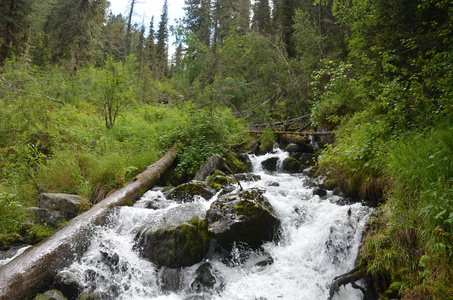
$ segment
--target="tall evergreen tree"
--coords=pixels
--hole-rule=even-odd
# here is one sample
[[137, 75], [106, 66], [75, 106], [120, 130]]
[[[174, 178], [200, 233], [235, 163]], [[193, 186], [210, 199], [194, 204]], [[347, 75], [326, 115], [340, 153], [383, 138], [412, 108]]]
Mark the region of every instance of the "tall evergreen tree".
[[129, 55], [130, 54], [131, 40], [131, 26], [134, 7], [136, 2], [135, 0], [131, 0], [130, 4], [130, 8], [128, 17], [127, 21], [126, 38], [125, 54], [123, 60], [123, 64], [125, 61], [125, 57]]
[[165, 0], [162, 10], [161, 20], [160, 20], [158, 29], [157, 34], [156, 55], [158, 63], [157, 75], [157, 79], [159, 79], [166, 74], [167, 70], [168, 54], [168, 38], [169, 34], [168, 29], [168, 2], [169, 1]]
[[94, 56], [94, 52], [97, 41], [100, 37], [102, 28], [105, 22], [106, 11], [109, 3], [105, 0], [92, 1], [86, 0], [59, 0], [52, 12], [49, 18], [49, 42], [51, 59], [55, 62], [61, 63], [65, 65], [75, 74], [80, 66], [92, 63]]
[[4, 64], [5, 59], [12, 55], [20, 55], [23, 51], [32, 19], [33, 7], [33, 0], [2, 0], [0, 3], [0, 66]]
[[184, 21], [186, 28], [196, 35], [199, 40], [208, 47], [210, 45], [211, 33], [212, 20], [211, 15], [211, 0], [185, 0], [185, 7], [186, 15]]
[[245, 34], [248, 30], [250, 26], [250, 14], [251, 4], [250, 0], [215, 0], [213, 13], [214, 23], [214, 50], [223, 44], [230, 31], [236, 34]]
[[120, 14], [114, 16], [111, 12], [107, 18], [106, 24], [103, 28], [102, 33], [102, 40], [104, 56], [111, 55], [117, 60], [123, 59], [125, 52], [125, 37], [126, 19]]
[[281, 37], [286, 46], [288, 55], [291, 57], [295, 57], [295, 50], [294, 46], [293, 37], [294, 29], [293, 31], [294, 20], [296, 9], [300, 7], [300, 1], [294, 0], [273, 0], [273, 26]]
[[254, 5], [253, 7], [253, 11], [252, 28], [260, 33], [269, 34], [271, 30], [271, 13], [269, 4], [269, 0], [257, 0]]

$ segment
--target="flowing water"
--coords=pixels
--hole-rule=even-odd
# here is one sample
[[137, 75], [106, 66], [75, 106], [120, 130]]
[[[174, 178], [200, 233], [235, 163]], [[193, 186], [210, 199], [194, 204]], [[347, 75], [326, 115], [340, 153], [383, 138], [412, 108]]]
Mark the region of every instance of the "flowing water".
[[[246, 249], [240, 245], [234, 248], [228, 258], [219, 259], [218, 255], [212, 252], [207, 255], [205, 260], [197, 265], [179, 270], [157, 269], [149, 262], [140, 258], [134, 248], [134, 239], [139, 229], [146, 225], [158, 227], [166, 223], [189, 219], [187, 215], [203, 215], [217, 196], [208, 201], [200, 197], [192, 203], [179, 204], [166, 199], [160, 191], [148, 191], [134, 206], [116, 208], [107, 226], [94, 228], [91, 246], [81, 259], [70, 266], [69, 271], [80, 276], [92, 291], [106, 293], [113, 299], [229, 299], [233, 300], [314, 299], [327, 299], [329, 292], [329, 285], [333, 278], [353, 269], [364, 226], [370, 212], [369, 208], [357, 203], [350, 205], [337, 204], [341, 198], [330, 193], [322, 198], [313, 194], [313, 188], [307, 187], [307, 178], [301, 174], [267, 173], [261, 169], [261, 162], [272, 156], [279, 156], [281, 162], [288, 154], [277, 149], [275, 153], [262, 156], [250, 156], [254, 167], [253, 173], [261, 176], [261, 181], [241, 182], [244, 189], [256, 187], [266, 190], [265, 194], [282, 223], [282, 227], [278, 242], [266, 242], [260, 251]], [[213, 288], [208, 290], [196, 289], [193, 284], [197, 268], [206, 262], [210, 263], [211, 277], [215, 278]], [[362, 299], [362, 292], [349, 288], [342, 288], [334, 299]], [[146, 208], [152, 203], [153, 209]]]

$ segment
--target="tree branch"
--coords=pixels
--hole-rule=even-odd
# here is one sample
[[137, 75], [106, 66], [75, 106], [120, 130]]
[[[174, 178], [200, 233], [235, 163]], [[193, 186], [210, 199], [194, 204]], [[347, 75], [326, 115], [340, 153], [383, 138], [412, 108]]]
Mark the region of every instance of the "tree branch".
[[8, 81], [2, 76], [0, 76], [0, 86], [4, 89], [10, 91], [17, 91], [22, 93], [26, 93], [37, 96], [41, 96], [47, 99], [64, 105], [66, 103], [62, 101], [61, 100], [44, 95], [40, 95], [32, 92], [15, 87], [13, 84]]

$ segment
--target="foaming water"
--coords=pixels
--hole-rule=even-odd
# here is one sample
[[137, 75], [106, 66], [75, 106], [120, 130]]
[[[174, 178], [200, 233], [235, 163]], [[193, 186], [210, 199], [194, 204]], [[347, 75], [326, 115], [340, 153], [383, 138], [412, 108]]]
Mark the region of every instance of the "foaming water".
[[[169, 291], [162, 281], [162, 272], [169, 272], [164, 268], [158, 269], [151, 263], [140, 258], [134, 248], [134, 240], [139, 230], [145, 226], [158, 228], [165, 224], [185, 221], [195, 215], [203, 216], [217, 196], [209, 201], [199, 198], [192, 203], [179, 204], [168, 199], [159, 191], [149, 191], [132, 207], [124, 207], [116, 208], [107, 226], [93, 228], [94, 236], [90, 247], [83, 257], [68, 269], [82, 278], [88, 290], [103, 293], [114, 299], [176, 299], [180, 300], [197, 299], [253, 300], [258, 299], [327, 299], [329, 292], [329, 285], [334, 277], [353, 269], [364, 226], [371, 210], [358, 203], [351, 205], [341, 205], [335, 204], [340, 197], [329, 194], [324, 199], [312, 194], [314, 190], [305, 184], [307, 179], [300, 174], [266, 173], [261, 166], [261, 162], [271, 157], [279, 157], [280, 164], [288, 154], [278, 149], [275, 153], [258, 156], [250, 156], [253, 166], [253, 173], [261, 177], [259, 181], [241, 182], [243, 188], [258, 188], [266, 190], [264, 194], [271, 204], [282, 225], [278, 242], [269, 242], [264, 244], [261, 250], [251, 250], [239, 245], [232, 250], [228, 259], [218, 257], [212, 253], [208, 254], [203, 262], [190, 267], [172, 271], [177, 282], [176, 287]], [[192, 288], [197, 268], [206, 262], [210, 263], [211, 274], [216, 279], [213, 289], [202, 291]], [[342, 288], [340, 292], [334, 299], [362, 300], [361, 292], [350, 288]], [[153, 209], [149, 209], [150, 203]]]

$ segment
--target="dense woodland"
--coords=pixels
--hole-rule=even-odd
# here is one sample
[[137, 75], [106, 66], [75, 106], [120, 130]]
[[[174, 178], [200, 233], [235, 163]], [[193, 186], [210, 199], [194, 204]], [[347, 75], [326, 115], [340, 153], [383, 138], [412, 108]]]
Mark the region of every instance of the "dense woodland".
[[[158, 25], [133, 23], [135, 0], [130, 0], [128, 16], [109, 14], [107, 0], [7, 0], [0, 3], [0, 238], [3, 247], [20, 240], [38, 241], [51, 232], [51, 228], [28, 223], [25, 208], [34, 204], [40, 191], [79, 194], [89, 200], [80, 204], [81, 211], [104, 198], [110, 191], [121, 187], [155, 160], [173, 143], [179, 144], [177, 176], [190, 178], [209, 155], [224, 152], [249, 140], [247, 125], [253, 123], [265, 124], [310, 115], [312, 130], [334, 130], [336, 140], [334, 145], [327, 145], [319, 157], [319, 170], [356, 197], [372, 198], [378, 203], [377, 216], [370, 221], [359, 258], [359, 267], [374, 279], [375, 286], [382, 299], [453, 299], [453, 61], [453, 0], [261, 0], [185, 0], [185, 18], [170, 28], [168, 24], [168, 1], [160, 12], [146, 12], [162, 16]], [[266, 129], [262, 141], [273, 139], [272, 130]], [[169, 45], [169, 34], [176, 35], [176, 45]], [[176, 49], [169, 58], [169, 47]]]

